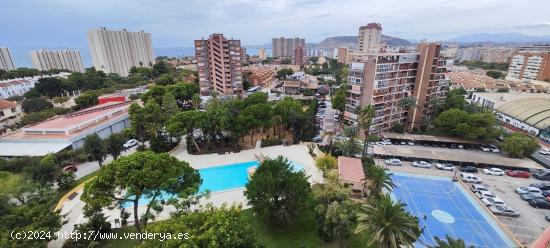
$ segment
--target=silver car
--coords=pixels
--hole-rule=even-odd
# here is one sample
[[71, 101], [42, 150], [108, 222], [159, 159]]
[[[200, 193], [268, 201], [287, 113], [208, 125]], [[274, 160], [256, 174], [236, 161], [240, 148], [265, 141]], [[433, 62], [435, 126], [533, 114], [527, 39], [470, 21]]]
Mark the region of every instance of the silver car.
[[398, 166], [402, 165], [402, 164], [401, 160], [393, 158], [394, 159], [389, 159], [385, 160], [385, 164], [388, 165], [394, 166]]
[[425, 161], [414, 161], [412, 164], [413, 167], [426, 168], [430, 168], [431, 166], [431, 164]]
[[520, 212], [510, 207], [506, 206], [490, 206], [489, 208], [492, 213], [496, 215], [499, 215], [513, 217], [518, 217], [520, 216]]

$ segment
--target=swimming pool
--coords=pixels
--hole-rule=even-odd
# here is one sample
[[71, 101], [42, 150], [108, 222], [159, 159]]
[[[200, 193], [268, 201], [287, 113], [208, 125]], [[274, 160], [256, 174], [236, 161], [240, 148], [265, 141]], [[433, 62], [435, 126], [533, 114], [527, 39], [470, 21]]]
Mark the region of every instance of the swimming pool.
[[415, 247], [425, 247], [422, 243], [429, 245], [435, 245], [434, 237], [438, 237], [444, 240], [446, 234], [454, 238], [459, 238], [464, 240], [467, 246], [497, 248], [514, 247], [518, 246], [504, 232], [496, 222], [458, 182], [452, 182], [449, 178], [421, 176], [403, 173], [395, 173], [391, 176], [396, 186], [392, 193], [392, 197], [400, 200], [407, 205], [406, 210], [419, 218], [421, 228], [425, 228], [419, 240], [415, 243]]
[[[199, 188], [199, 192], [204, 192], [208, 190], [211, 192], [217, 192], [241, 188], [244, 188], [248, 180], [248, 168], [259, 165], [259, 161], [249, 161], [245, 162], [232, 164], [222, 165], [200, 169], [198, 171], [203, 181], [203, 182]], [[293, 161], [289, 161], [295, 171], [304, 170], [304, 166]], [[138, 205], [145, 205], [149, 203], [149, 199], [145, 198], [140, 198]], [[165, 193], [162, 193], [159, 200], [172, 198], [173, 195]], [[133, 206], [131, 202], [123, 203], [123, 207], [126, 208]]]

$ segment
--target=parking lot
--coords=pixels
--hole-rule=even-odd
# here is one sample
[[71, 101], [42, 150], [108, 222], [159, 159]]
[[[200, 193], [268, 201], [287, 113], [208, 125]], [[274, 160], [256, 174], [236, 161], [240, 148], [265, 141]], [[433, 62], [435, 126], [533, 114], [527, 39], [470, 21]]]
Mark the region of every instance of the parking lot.
[[[550, 215], [550, 210], [533, 208], [515, 192], [515, 188], [523, 186], [527, 186], [532, 183], [542, 182], [531, 177], [527, 179], [502, 176], [484, 175], [481, 171], [475, 174], [489, 190], [505, 201], [507, 205], [519, 211], [521, 216], [517, 218], [497, 216], [498, 221], [508, 229], [522, 244], [529, 245], [538, 237], [549, 224], [545, 219], [545, 216]], [[392, 171], [426, 175], [452, 177], [460, 173], [456, 171], [448, 171], [438, 170], [433, 167], [428, 169], [412, 167], [410, 162], [404, 161], [402, 166], [388, 166], [384, 164], [384, 160], [376, 158], [375, 162], [379, 165], [384, 166]], [[465, 184], [468, 188], [471, 184]], [[475, 197], [472, 192], [472, 196], [477, 199], [477, 197]]]
[[453, 162], [457, 165], [461, 162], [469, 164], [488, 165], [493, 165], [503, 167], [505, 168], [510, 167], [528, 169], [540, 169], [544, 168], [530, 159], [519, 159], [507, 157], [500, 153], [484, 152], [478, 149], [473, 149], [469, 150], [463, 149], [452, 149], [441, 147], [437, 147], [416, 145], [387, 145], [383, 146], [374, 146], [374, 153], [376, 156], [389, 157], [394, 157], [418, 159], [431, 160], [437, 160]]

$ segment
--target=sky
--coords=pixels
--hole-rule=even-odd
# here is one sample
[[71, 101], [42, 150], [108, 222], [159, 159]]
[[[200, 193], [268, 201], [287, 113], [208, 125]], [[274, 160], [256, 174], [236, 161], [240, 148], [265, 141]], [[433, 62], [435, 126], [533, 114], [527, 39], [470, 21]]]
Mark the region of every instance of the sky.
[[154, 47], [192, 47], [194, 39], [205, 37], [214, 32], [224, 33], [227, 37], [239, 38], [244, 45], [258, 45], [270, 43], [272, 37], [289, 36], [305, 37], [307, 42], [319, 42], [328, 37], [342, 35], [356, 35], [359, 26], [372, 22], [382, 23], [384, 34], [407, 39], [443, 40], [466, 34], [504, 32], [519, 32], [531, 35], [550, 35], [550, 0], [544, 0], [277, 0], [87, 0], [0, 0], [2, 11], [0, 18], [0, 47], [87, 48], [86, 31], [93, 28], [104, 27], [111, 29], [125, 28], [131, 31], [144, 30], [151, 33]]

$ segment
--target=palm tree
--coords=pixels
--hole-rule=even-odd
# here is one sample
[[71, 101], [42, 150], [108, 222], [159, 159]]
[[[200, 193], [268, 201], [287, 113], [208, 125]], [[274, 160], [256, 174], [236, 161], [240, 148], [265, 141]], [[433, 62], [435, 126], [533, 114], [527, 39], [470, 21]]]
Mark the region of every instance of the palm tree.
[[379, 198], [374, 198], [368, 202], [368, 204], [362, 205], [357, 219], [358, 224], [355, 230], [356, 234], [366, 231], [370, 234], [368, 242], [369, 246], [384, 248], [413, 247], [413, 243], [418, 239], [422, 232], [419, 226], [417, 218], [405, 211], [404, 204], [399, 201], [395, 203], [388, 195], [384, 195]]
[[358, 108], [359, 122], [359, 126], [363, 129], [364, 133], [363, 148], [361, 157], [363, 158], [367, 155], [368, 147], [368, 142], [369, 144], [368, 138], [370, 131], [373, 117], [374, 118], [375, 114], [375, 110], [373, 106], [371, 105], [367, 105], [366, 107], [362, 108], [363, 109]]
[[[371, 165], [367, 167], [367, 173], [366, 178], [369, 182], [369, 190], [370, 196], [377, 197], [381, 195], [384, 188], [389, 191], [396, 187], [391, 178], [387, 172], [387, 169], [376, 165]], [[366, 186], [366, 181], [365, 184]]]
[[[448, 235], [446, 235], [446, 240], [441, 240], [439, 237], [435, 237], [436, 245], [434, 246], [426, 246], [429, 248], [466, 248], [466, 246], [464, 240], [460, 239], [455, 239], [451, 237]], [[467, 247], [469, 248], [473, 248], [474, 246], [471, 245]]]
[[352, 157], [357, 153], [358, 153], [360, 148], [358, 144], [356, 142], [357, 131], [357, 127], [353, 126], [349, 127], [347, 127], [343, 129], [343, 134], [347, 139], [339, 143], [339, 148], [340, 150], [345, 156]]
[[402, 108], [409, 109], [417, 106], [417, 99], [415, 97], [411, 96], [407, 96], [402, 99], [401, 100], [399, 104]]

